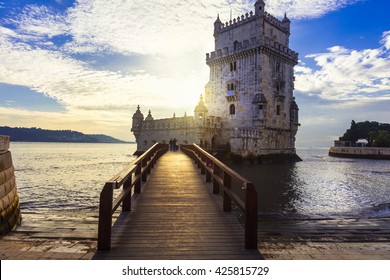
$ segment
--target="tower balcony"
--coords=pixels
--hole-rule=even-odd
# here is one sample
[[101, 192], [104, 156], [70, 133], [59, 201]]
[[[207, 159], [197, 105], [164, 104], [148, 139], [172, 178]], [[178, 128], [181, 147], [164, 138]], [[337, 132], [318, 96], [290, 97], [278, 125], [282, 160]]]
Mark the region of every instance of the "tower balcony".
[[226, 94], [227, 101], [231, 102], [236, 101], [238, 100], [237, 91], [235, 90], [228, 90], [227, 92], [227, 96]]

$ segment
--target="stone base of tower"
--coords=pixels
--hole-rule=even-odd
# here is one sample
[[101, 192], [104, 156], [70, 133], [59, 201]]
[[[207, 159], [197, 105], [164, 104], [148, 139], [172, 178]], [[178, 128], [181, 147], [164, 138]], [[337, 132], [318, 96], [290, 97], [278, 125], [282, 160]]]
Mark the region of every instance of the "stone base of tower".
[[257, 156], [257, 161], [261, 164], [283, 163], [289, 163], [302, 161], [302, 159], [295, 153], [291, 154], [273, 154], [261, 155]]

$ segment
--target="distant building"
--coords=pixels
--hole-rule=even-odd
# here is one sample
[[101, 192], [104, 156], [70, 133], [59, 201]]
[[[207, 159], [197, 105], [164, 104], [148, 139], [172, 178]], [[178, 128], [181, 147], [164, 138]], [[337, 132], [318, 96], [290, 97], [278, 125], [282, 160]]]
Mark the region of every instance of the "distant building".
[[210, 79], [205, 88], [205, 95], [200, 100], [194, 111], [194, 117], [188, 116], [154, 120], [149, 110], [148, 116], [144, 119], [139, 107], [133, 117], [132, 131], [136, 138], [138, 151], [143, 151], [156, 142], [163, 142], [168, 143], [171, 138], [178, 138], [180, 143], [199, 143], [209, 148], [228, 147], [232, 154], [244, 157], [253, 157], [277, 155], [295, 156], [295, 138], [299, 124], [298, 113], [299, 109], [293, 95], [294, 83], [294, 67], [298, 61], [298, 54], [289, 48], [290, 22], [286, 15], [280, 20], [266, 12], [264, 1], [259, 0], [254, 4], [255, 12], [250, 12], [222, 24], [219, 15], [214, 23], [215, 50], [210, 53], [206, 54], [206, 62], [210, 69]]
[[335, 140], [334, 143], [334, 147], [366, 147], [368, 145], [368, 141], [365, 139], [359, 139], [359, 140], [355, 142], [351, 141], [345, 141]]
[[356, 147], [366, 147], [368, 144], [368, 140], [364, 139], [359, 139], [356, 143]]
[[353, 146], [351, 141], [345, 141], [335, 140], [334, 143], [334, 147], [349, 147]]

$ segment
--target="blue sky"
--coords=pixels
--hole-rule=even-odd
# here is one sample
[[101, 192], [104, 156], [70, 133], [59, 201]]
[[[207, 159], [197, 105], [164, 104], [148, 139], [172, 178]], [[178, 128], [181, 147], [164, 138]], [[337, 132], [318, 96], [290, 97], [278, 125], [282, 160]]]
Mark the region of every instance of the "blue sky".
[[[183, 0], [126, 1], [106, 0], [15, 0], [0, 0], [0, 125], [79, 130], [86, 133], [103, 133], [122, 139], [133, 139], [129, 129], [131, 125], [131, 117], [138, 103], [145, 114], [151, 108], [154, 118], [163, 118], [177, 115], [192, 114], [194, 107], [208, 80], [209, 71], [205, 61], [205, 54], [213, 50], [213, 23], [218, 12], [223, 21], [228, 21], [231, 9], [234, 16], [238, 16], [253, 9], [254, 0], [201, 0], [197, 1]], [[297, 136], [297, 146], [328, 146], [348, 128], [352, 119], [356, 121], [375, 120], [381, 122], [390, 122], [390, 21], [388, 17], [390, 1], [378, 0], [267, 0], [266, 10], [281, 19], [286, 11], [292, 23], [290, 47], [299, 53], [300, 62], [295, 68], [295, 94], [300, 110], [301, 126]]]

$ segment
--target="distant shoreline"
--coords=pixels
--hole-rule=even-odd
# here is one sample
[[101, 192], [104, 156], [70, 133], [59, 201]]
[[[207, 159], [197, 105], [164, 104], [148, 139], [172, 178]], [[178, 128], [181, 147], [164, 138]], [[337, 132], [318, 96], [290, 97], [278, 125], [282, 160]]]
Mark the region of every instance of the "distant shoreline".
[[10, 139], [10, 142], [15, 143], [59, 143], [72, 144], [70, 143], [79, 144], [136, 144], [136, 142], [130, 142], [132, 141], [126, 142], [128, 141], [114, 142], [81, 142], [63, 141], [41, 141], [15, 140]]
[[9, 136], [11, 142], [40, 142], [45, 143], [49, 142], [58, 143], [131, 143], [128, 141], [124, 141], [107, 135], [101, 134], [85, 134], [77, 131], [67, 130], [51, 130], [38, 128], [34, 127], [30, 128], [18, 127], [14, 127], [0, 126], [0, 135], [5, 135]]

